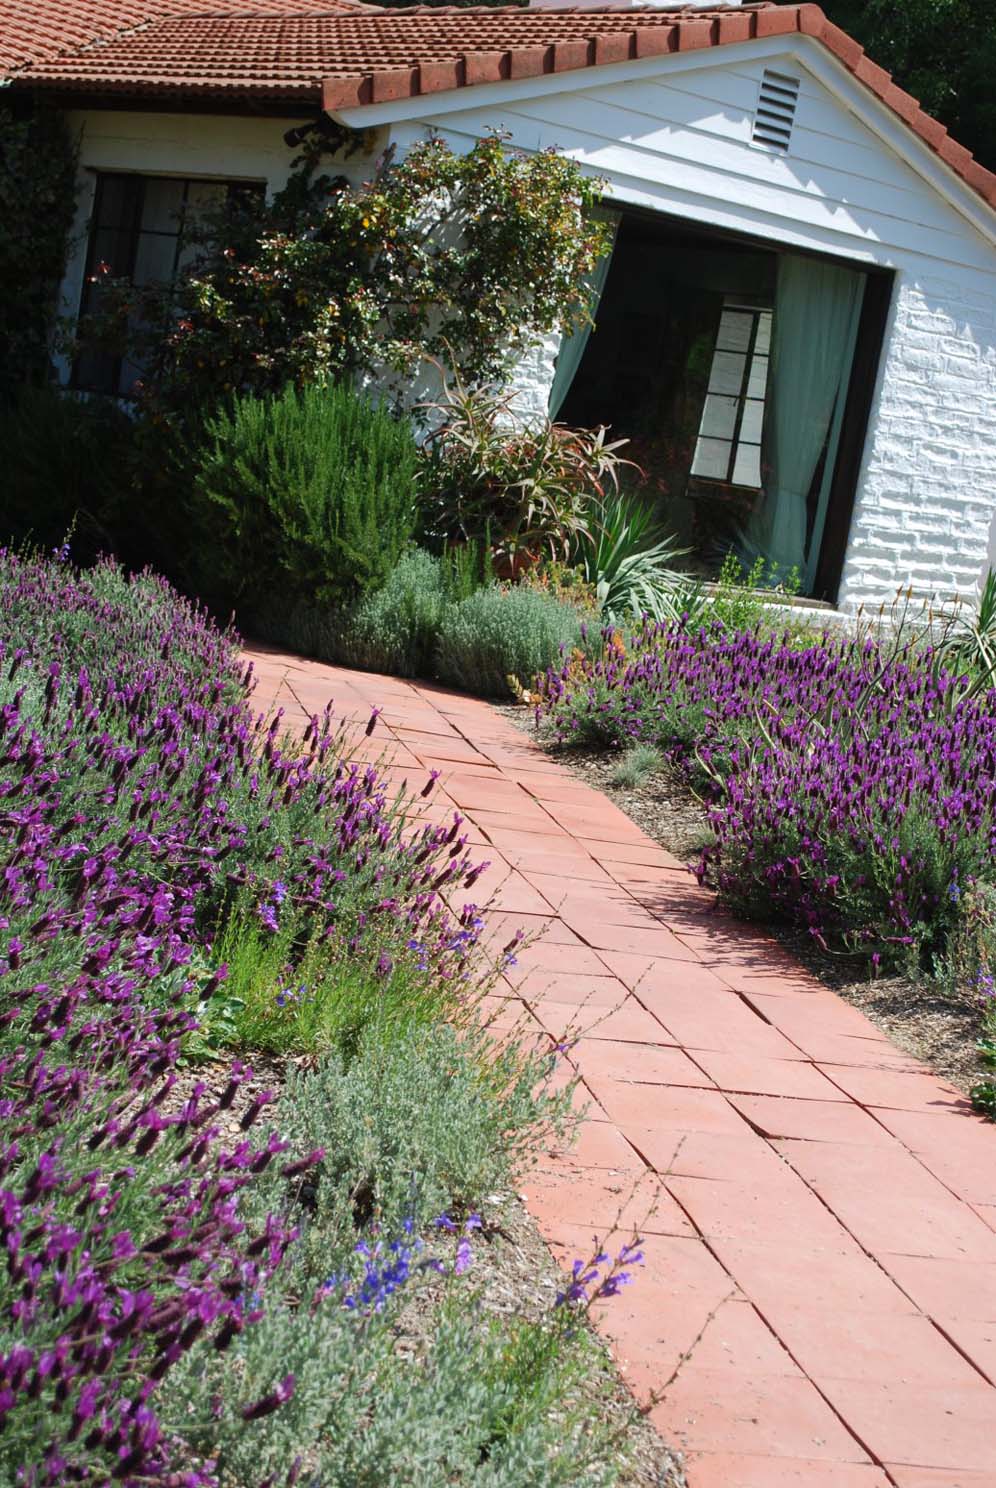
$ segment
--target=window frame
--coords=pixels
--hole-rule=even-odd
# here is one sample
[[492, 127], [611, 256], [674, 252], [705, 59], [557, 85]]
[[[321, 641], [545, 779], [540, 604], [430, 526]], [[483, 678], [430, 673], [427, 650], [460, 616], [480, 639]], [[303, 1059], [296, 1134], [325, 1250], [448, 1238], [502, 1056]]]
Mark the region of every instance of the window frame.
[[[85, 262], [77, 316], [77, 324], [89, 313], [97, 285], [97, 240], [105, 225], [101, 221], [101, 209], [107, 184], [110, 180], [133, 182], [138, 185], [127, 226], [115, 230], [128, 235], [128, 267], [114, 277], [133, 280], [143, 236], [175, 239], [170, 283], [175, 284], [184, 247], [184, 230], [192, 186], [224, 186], [229, 199], [236, 188], [256, 188], [262, 195], [266, 189], [265, 182], [257, 178], [120, 170], [96, 169], [95, 188], [88, 226]], [[147, 228], [142, 226], [148, 198], [148, 185], [156, 181], [180, 182], [183, 188], [176, 233], [170, 233], [161, 228]], [[109, 367], [105, 386], [80, 377], [81, 352], [73, 358], [69, 385], [73, 390], [130, 401], [130, 394], [121, 390], [121, 377], [126, 357], [107, 354]]]
[[[745, 441], [745, 447], [758, 448], [759, 454], [763, 449], [763, 434], [768, 402], [767, 377], [763, 394], [758, 398], [749, 396], [749, 389], [754, 370], [755, 355], [763, 355], [770, 366], [771, 347], [774, 319], [774, 306], [766, 303], [750, 304], [746, 296], [724, 295], [720, 323], [717, 327], [709, 378], [711, 383], [722, 327], [722, 315], [728, 311], [751, 316], [751, 324], [747, 347], [743, 353], [744, 365], [737, 393], [713, 394], [707, 387], [695, 443], [707, 439], [730, 444], [725, 476], [702, 475], [695, 471], [695, 451], [688, 477], [689, 483], [716, 488], [753, 492], [763, 489], [763, 482], [757, 485], [733, 479], [740, 453], [742, 428], [749, 401], [761, 403], [761, 438], [757, 441]], [[706, 404], [709, 396], [721, 396], [736, 399], [736, 411], [733, 430], [729, 438], [704, 434], [703, 429], [706, 417]], [[769, 316], [769, 346], [767, 352], [757, 353], [756, 346], [764, 315]]]

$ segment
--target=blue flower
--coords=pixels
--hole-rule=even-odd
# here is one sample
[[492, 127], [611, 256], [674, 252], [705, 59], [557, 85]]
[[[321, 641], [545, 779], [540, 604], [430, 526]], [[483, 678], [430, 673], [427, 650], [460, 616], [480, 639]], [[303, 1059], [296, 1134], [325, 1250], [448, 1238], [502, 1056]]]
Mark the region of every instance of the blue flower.
[[456, 1258], [454, 1264], [454, 1274], [463, 1275], [473, 1262], [473, 1251], [469, 1240], [465, 1237], [460, 1240], [457, 1247]]

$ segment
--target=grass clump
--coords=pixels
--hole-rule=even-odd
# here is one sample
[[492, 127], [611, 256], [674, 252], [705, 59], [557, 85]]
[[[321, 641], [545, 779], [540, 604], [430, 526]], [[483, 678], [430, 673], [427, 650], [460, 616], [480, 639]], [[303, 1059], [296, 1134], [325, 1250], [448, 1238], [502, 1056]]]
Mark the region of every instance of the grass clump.
[[472, 929], [450, 926], [439, 943], [431, 933], [419, 940], [414, 924], [406, 942], [386, 915], [365, 935], [362, 954], [355, 938], [331, 937], [291, 905], [271, 931], [261, 921], [251, 896], [243, 896], [226, 920], [212, 947], [212, 963], [226, 967], [224, 981], [209, 980], [210, 994], [197, 1004], [199, 1027], [189, 1050], [196, 1057], [223, 1044], [231, 1048], [282, 1055], [336, 1050], [347, 1055], [364, 1029], [375, 1026], [383, 1040], [409, 1037], [414, 1029], [444, 1021], [465, 1026], [471, 1017], [482, 986], [455, 974], [464, 950], [472, 945], [483, 922], [475, 915]]
[[648, 778], [659, 770], [663, 763], [663, 757], [659, 749], [652, 745], [638, 744], [629, 748], [614, 767], [610, 776], [610, 783], [617, 788], [635, 789], [645, 783]]

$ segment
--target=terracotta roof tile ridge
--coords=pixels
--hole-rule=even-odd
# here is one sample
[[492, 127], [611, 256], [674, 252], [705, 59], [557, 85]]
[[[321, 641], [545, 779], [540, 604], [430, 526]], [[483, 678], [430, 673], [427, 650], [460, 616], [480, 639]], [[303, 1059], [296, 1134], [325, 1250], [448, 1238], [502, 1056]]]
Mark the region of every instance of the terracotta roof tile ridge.
[[[229, 7], [222, 9], [214, 8], [205, 0], [204, 8], [189, 12], [176, 12], [151, 18], [143, 23], [156, 27], [190, 21], [207, 21], [268, 20], [278, 22], [288, 21], [349, 19], [358, 14], [376, 19], [398, 15], [398, 9], [370, 3], [365, 0], [337, 0], [326, 9], [309, 8], [298, 10], [276, 9], [265, 0], [248, 0], [236, 10]], [[416, 8], [425, 11], [442, 8], [429, 6], [402, 7], [402, 14]], [[136, 25], [116, 34], [129, 34], [142, 25]], [[467, 13], [455, 7], [447, 9], [449, 13]], [[500, 7], [499, 12], [511, 9], [521, 11], [522, 7]]]
[[[985, 168], [826, 15], [817, 3], [723, 5], [708, 9], [668, 6], [643, 9], [570, 7], [559, 9], [421, 6], [401, 10], [355, 4], [350, 8], [311, 8], [289, 15], [278, 0], [244, 0], [248, 15], [232, 15], [237, 0], [203, 0], [205, 15], [193, 17], [180, 0], [162, 0], [171, 14], [148, 19], [68, 47], [59, 55], [15, 68], [17, 85], [151, 93], [249, 92], [280, 96], [313, 88], [327, 111], [335, 112], [500, 82], [517, 82], [589, 68], [777, 39], [790, 46], [795, 35], [817, 43], [991, 207], [996, 208], [996, 174]], [[242, 61], [231, 38], [241, 24], [270, 33], [270, 50]], [[293, 43], [294, 27], [318, 42], [299, 55]]]
[[536, 9], [515, 5], [490, 6], [485, 4], [470, 6], [420, 4], [401, 7], [369, 6], [382, 17], [429, 16], [507, 15], [536, 18], [571, 15], [579, 15], [595, 19], [603, 15], [629, 14], [637, 27], [642, 17], [662, 15], [672, 19], [706, 19], [780, 8], [776, 0], [752, 0], [749, 4], [723, 3], [702, 7], [685, 4], [680, 1], [635, 7], [621, 0], [618, 4], [544, 6]]
[[338, 0], [327, 9], [275, 10], [263, 0], [253, 5], [252, 0], [237, 9], [214, 9], [207, 0], [204, 7], [196, 11], [161, 15], [122, 29], [99, 40], [114, 39], [145, 27], [192, 21], [265, 20], [284, 21], [348, 19], [355, 14], [393, 26], [413, 16], [424, 18], [463, 18], [473, 16], [525, 18], [540, 23], [549, 17], [576, 16], [596, 20], [602, 16], [627, 14], [637, 28], [647, 18], [660, 16], [672, 21], [687, 19], [714, 19], [719, 16], [743, 14], [779, 8], [776, 0], [759, 0], [750, 4], [717, 4], [705, 8], [679, 3], [641, 6], [638, 10], [623, 0], [619, 4], [569, 5], [536, 9], [513, 4], [497, 6], [484, 4], [469, 6], [423, 4], [392, 7], [370, 3], [366, 0]]

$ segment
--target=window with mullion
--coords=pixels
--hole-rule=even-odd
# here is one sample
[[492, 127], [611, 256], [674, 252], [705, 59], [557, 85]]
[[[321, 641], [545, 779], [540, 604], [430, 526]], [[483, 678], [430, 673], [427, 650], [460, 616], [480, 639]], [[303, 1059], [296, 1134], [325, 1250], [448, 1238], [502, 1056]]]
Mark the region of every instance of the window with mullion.
[[[196, 248], [185, 236], [191, 222], [223, 205], [234, 193], [261, 192], [262, 188], [246, 183], [108, 173], [98, 174], [81, 308], [81, 319], [99, 315], [106, 299], [101, 282], [103, 278], [128, 280], [138, 288], [172, 284]], [[84, 348], [76, 359], [72, 381], [77, 388], [129, 397], [143, 372], [136, 362], [97, 348]], [[137, 312], [129, 328], [135, 334], [145, 327]]]
[[738, 303], [729, 299], [724, 303], [711, 366], [709, 380], [691, 470], [692, 476], [701, 480], [759, 489], [761, 485], [761, 451], [771, 332], [772, 310]]

